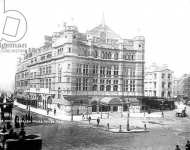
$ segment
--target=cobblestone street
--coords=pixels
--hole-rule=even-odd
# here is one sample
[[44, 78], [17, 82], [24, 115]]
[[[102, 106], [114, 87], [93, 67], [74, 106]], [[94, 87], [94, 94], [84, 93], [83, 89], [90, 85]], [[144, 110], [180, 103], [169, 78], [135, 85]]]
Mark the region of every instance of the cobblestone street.
[[[109, 132], [95, 126], [96, 122], [95, 120], [92, 120], [92, 124], [88, 125], [87, 121], [77, 122], [62, 121], [62, 123], [56, 122], [58, 123], [53, 123], [52, 119], [49, 119], [40, 115], [33, 114], [34, 121], [38, 122], [43, 118], [50, 123], [42, 124], [44, 123], [33, 124], [25, 128], [27, 133], [40, 133], [42, 137], [43, 141], [43, 150], [64, 150], [62, 149], [91, 150], [95, 149], [99, 150], [101, 149], [114, 150], [118, 149], [137, 150], [173, 150], [178, 143], [183, 150], [187, 139], [190, 139], [190, 126], [189, 128], [190, 119], [189, 117], [185, 118], [176, 118], [173, 111], [171, 112], [166, 112], [164, 120], [163, 118], [158, 119], [154, 118], [152, 122], [151, 118], [149, 123], [153, 125], [149, 133], [134, 133], [130, 134], [114, 133]], [[14, 114], [19, 114], [21, 115], [25, 112], [19, 108], [15, 108]], [[114, 119], [119, 125], [119, 117]], [[106, 122], [102, 119], [101, 122], [103, 124]]]

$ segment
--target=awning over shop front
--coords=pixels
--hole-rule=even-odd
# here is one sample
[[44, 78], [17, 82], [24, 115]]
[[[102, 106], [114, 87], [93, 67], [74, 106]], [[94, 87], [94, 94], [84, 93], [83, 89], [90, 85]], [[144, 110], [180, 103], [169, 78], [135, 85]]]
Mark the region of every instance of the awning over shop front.
[[129, 103], [130, 104], [135, 103], [139, 103], [140, 101], [135, 97], [126, 97], [128, 98], [123, 98], [124, 103]]
[[53, 99], [52, 100], [53, 105], [54, 104], [58, 104], [62, 105], [69, 106], [71, 105], [70, 101], [67, 100], [63, 98], [64, 99], [59, 99], [55, 98]]
[[82, 105], [87, 104], [88, 105], [89, 104], [91, 99], [92, 99], [92, 97], [86, 96], [67, 96], [63, 98], [73, 103], [74, 104], [78, 104]]
[[116, 97], [105, 97], [101, 99], [100, 102], [100, 103], [105, 104], [106, 104], [109, 105], [107, 104], [112, 105], [122, 105], [122, 100], [120, 98]]

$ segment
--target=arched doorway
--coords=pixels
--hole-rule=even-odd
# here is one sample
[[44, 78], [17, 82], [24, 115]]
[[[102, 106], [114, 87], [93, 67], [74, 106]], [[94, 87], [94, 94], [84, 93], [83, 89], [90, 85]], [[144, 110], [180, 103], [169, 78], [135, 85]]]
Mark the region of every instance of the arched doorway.
[[93, 101], [92, 103], [91, 101], [92, 111], [93, 112], [97, 112], [97, 103], [98, 105], [97, 101]]
[[102, 111], [111, 111], [112, 112], [123, 111], [123, 103], [121, 99], [116, 97], [105, 97], [101, 99], [100, 102], [102, 105]]

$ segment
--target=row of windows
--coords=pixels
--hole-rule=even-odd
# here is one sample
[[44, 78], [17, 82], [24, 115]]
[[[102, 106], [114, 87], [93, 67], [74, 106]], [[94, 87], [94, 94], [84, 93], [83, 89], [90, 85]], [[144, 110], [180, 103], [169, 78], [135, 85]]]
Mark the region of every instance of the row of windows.
[[[60, 48], [58, 48], [57, 51], [58, 55], [59, 55], [63, 54], [64, 48], [62, 47]], [[72, 52], [72, 48], [70, 47], [67, 48], [67, 53], [71, 53]]]
[[24, 87], [28, 86], [28, 81], [17, 81], [16, 83], [16, 87]]
[[127, 55], [123, 55], [123, 59], [126, 60], [135, 60], [135, 55], [133, 54], [125, 54]]
[[29, 72], [21, 72], [23, 73], [18, 73], [16, 76], [17, 79], [21, 79], [28, 78]]
[[41, 58], [41, 61], [43, 61], [46, 59], [48, 59], [52, 58], [52, 53], [48, 53], [48, 54], [41, 56], [40, 60]]
[[39, 71], [40, 69], [40, 75], [48, 75], [52, 73], [52, 69], [51, 65], [47, 66], [40, 67]]
[[50, 78], [46, 78], [44, 79], [40, 79], [40, 88], [50, 88], [51, 90], [52, 84], [52, 79]]
[[[155, 91], [147, 90], [145, 90], [145, 95], [148, 96], [159, 96], [156, 94], [159, 94]], [[171, 97], [172, 92], [170, 91], [167, 92], [163, 91], [161, 93], [161, 97]]]
[[124, 80], [124, 89], [123, 90], [127, 92], [130, 91], [130, 92], [134, 92], [135, 90], [135, 80]]
[[[113, 89], [113, 91], [118, 91], [118, 80], [114, 80], [113, 83], [114, 84], [111, 84], [111, 80], [109, 79], [106, 80], [102, 79], [101, 78], [100, 83], [99, 90], [102, 91], [111, 91], [112, 87]], [[89, 79], [87, 78], [77, 78], [76, 81], [76, 91], [85, 91], [89, 90], [90, 86], [88, 86], [89, 84], [88, 85]], [[126, 80], [125, 79], [124, 84], [123, 90], [125, 91], [129, 91], [134, 92], [135, 90], [135, 80]], [[92, 86], [92, 91], [98, 91], [97, 79], [93, 79]]]
[[[111, 75], [118, 76], [119, 70], [119, 66], [115, 65], [114, 66], [110, 65], [106, 66], [100, 66], [100, 72], [99, 72], [101, 77], [105, 76], [110, 77]], [[89, 73], [89, 65], [87, 64], [77, 64], [76, 73], [79, 74], [88, 75]], [[134, 77], [135, 75], [135, 68], [128, 67], [124, 67], [123, 70], [124, 75]], [[98, 68], [99, 68], [98, 64], [93, 64], [92, 67], [92, 74], [98, 74]], [[112, 70], [113, 67], [113, 72]]]
[[[167, 74], [162, 73], [162, 79], [164, 79], [166, 75]], [[168, 79], [171, 79], [172, 76], [170, 75], [172, 74], [168, 74], [167, 78], [168, 76]]]
[[[162, 88], [165, 88], [166, 83], [164, 82], [162, 82]], [[172, 84], [170, 81], [168, 84], [168, 88], [171, 88]]]

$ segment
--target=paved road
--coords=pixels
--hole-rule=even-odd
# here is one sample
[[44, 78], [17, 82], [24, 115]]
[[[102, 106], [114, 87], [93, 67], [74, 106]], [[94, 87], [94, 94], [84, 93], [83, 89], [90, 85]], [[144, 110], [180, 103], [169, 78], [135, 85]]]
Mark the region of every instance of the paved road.
[[[179, 144], [183, 150], [187, 139], [190, 139], [190, 128], [189, 126], [190, 122], [190, 118], [175, 118], [168, 121], [172, 122], [177, 120], [177, 123], [172, 127], [167, 124], [168, 123], [163, 123], [162, 128], [155, 128], [150, 131], [152, 132], [146, 133], [120, 134], [116, 133], [116, 134], [101, 130], [85, 123], [77, 122], [71, 122], [65, 121], [61, 123], [45, 123], [47, 124], [39, 123], [33, 124], [25, 128], [27, 133], [39, 133], [42, 135], [43, 143], [43, 150], [67, 150], [65, 149], [81, 150], [126, 150], [174, 150], [176, 144]], [[43, 116], [32, 113], [34, 122], [36, 119], [36, 122], [42, 118], [49, 120], [48, 118]], [[18, 108], [15, 108], [13, 113], [18, 115], [18, 114], [22, 116], [26, 112]]]

